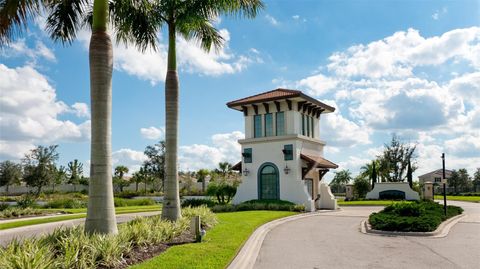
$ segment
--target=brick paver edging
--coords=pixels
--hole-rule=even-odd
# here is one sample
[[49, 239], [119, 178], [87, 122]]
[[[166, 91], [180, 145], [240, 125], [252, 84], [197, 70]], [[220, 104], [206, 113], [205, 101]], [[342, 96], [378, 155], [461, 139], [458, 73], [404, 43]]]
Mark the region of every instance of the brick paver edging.
[[447, 236], [451, 228], [463, 218], [467, 216], [466, 214], [461, 214], [446, 220], [440, 224], [435, 231], [431, 232], [404, 232], [388, 231], [384, 231], [372, 229], [370, 223], [369, 225], [368, 219], [364, 220], [360, 223], [360, 232], [364, 234], [377, 235], [400, 236], [413, 236], [424, 237], [439, 238]]
[[319, 215], [326, 212], [332, 212], [340, 210], [324, 210], [316, 212], [307, 213], [291, 216], [275, 220], [264, 224], [255, 230], [237, 254], [236, 256], [226, 269], [249, 269], [253, 268], [263, 242], [266, 236], [271, 230], [280, 225], [288, 222], [308, 217]]

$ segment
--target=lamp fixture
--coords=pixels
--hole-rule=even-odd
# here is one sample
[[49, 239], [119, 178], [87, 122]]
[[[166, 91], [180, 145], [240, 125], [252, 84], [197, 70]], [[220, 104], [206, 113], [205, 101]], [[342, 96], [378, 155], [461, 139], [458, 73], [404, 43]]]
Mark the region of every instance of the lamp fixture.
[[243, 174], [244, 176], [248, 176], [250, 171], [246, 168], [243, 169]]
[[291, 170], [288, 166], [287, 164], [284, 169], [284, 173], [287, 174], [289, 174], [290, 170]]

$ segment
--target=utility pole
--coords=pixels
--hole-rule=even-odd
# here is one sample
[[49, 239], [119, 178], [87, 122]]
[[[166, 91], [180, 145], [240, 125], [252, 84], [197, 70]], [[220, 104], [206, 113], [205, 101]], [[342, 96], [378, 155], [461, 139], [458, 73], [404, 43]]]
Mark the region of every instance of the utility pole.
[[446, 183], [445, 166], [445, 153], [442, 153], [442, 174], [443, 172], [442, 180], [443, 186], [444, 210], [444, 215], [447, 216], [447, 208], [446, 191]]

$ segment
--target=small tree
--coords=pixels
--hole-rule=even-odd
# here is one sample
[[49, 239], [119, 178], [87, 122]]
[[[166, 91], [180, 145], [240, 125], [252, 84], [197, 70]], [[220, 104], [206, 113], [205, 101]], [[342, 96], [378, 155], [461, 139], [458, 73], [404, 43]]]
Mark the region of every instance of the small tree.
[[0, 165], [0, 187], [2, 186], [6, 186], [6, 191], [8, 194], [9, 190], [9, 185], [19, 184], [22, 177], [22, 168], [21, 164], [18, 164], [8, 160], [7, 161], [1, 162]]
[[357, 199], [360, 198], [365, 198], [366, 195], [370, 189], [370, 185], [368, 179], [365, 178], [361, 176], [357, 176], [354, 181], [353, 185], [354, 191], [354, 195]]
[[348, 184], [352, 179], [351, 172], [347, 169], [336, 172], [335, 171], [335, 175], [333, 179], [330, 184], [336, 191], [337, 193], [340, 192], [340, 189], [343, 189], [347, 183]]
[[55, 163], [58, 159], [58, 155], [57, 150], [58, 145], [52, 145], [47, 147], [39, 146], [26, 154], [23, 160], [24, 166], [24, 180], [28, 186], [33, 187], [37, 189], [36, 193], [37, 197], [40, 194], [42, 187], [49, 185], [54, 179], [56, 174], [55, 169]]
[[458, 170], [459, 178], [458, 186], [462, 191], [466, 191], [471, 188], [469, 187], [472, 185], [472, 181], [469, 175], [467, 170], [464, 168], [462, 168]]
[[83, 174], [83, 164], [76, 159], [75, 160], [68, 163], [67, 166], [68, 184], [73, 184], [74, 190], [75, 192], [76, 190], [76, 185], [80, 183], [80, 179], [82, 178]]
[[[144, 169], [142, 166], [139, 171], [134, 172], [132, 175], [131, 181], [134, 181], [135, 183], [136, 188], [135, 191], [138, 192], [138, 187], [140, 182], [141, 183], [145, 181], [146, 174]], [[145, 185], [146, 187], [146, 182]]]
[[125, 166], [122, 165], [115, 167], [115, 170], [113, 179], [113, 183], [119, 188], [120, 192], [123, 192], [123, 188], [129, 185], [129, 182], [124, 179], [124, 175], [128, 173], [129, 169]]
[[407, 174], [407, 180], [409, 184], [410, 188], [413, 188], [413, 175], [412, 175], [413, 173], [410, 161], [408, 161]]
[[448, 177], [448, 183], [449, 187], [453, 187], [454, 189], [454, 193], [457, 193], [458, 188], [460, 184], [460, 177], [459, 173], [455, 170], [452, 170], [450, 177], [449, 179]]
[[55, 171], [55, 175], [52, 182], [52, 191], [55, 192], [55, 186], [64, 183], [67, 179], [67, 172], [65, 167], [61, 165], [57, 168], [58, 167], [53, 167], [53, 168]]
[[152, 146], [152, 145], [147, 146], [144, 153], [147, 157], [143, 164], [144, 172], [149, 176], [149, 180], [153, 181], [157, 181], [161, 182], [159, 190], [163, 190], [164, 186], [165, 172], [165, 141], [158, 141], [160, 142]]
[[[385, 174], [388, 182], [402, 182], [405, 180], [404, 175], [407, 169], [408, 163], [416, 158], [415, 157], [414, 153], [417, 145], [409, 145], [400, 141], [396, 135], [394, 134], [390, 143], [391, 144], [385, 144], [385, 148], [382, 156], [380, 157], [380, 161], [388, 172]], [[413, 173], [417, 167], [412, 164], [411, 168]]]
[[202, 182], [202, 192], [205, 192], [206, 188], [206, 178], [209, 174], [210, 176], [210, 171], [206, 169], [201, 169], [196, 172], [197, 180], [198, 182]]
[[480, 168], [477, 168], [477, 170], [474, 174], [474, 178], [472, 182], [473, 184], [474, 193], [475, 192], [477, 192], [477, 187], [479, 187], [480, 185]]
[[224, 182], [213, 182], [208, 185], [207, 191], [207, 195], [214, 197], [217, 199], [218, 203], [223, 204], [228, 204], [235, 195], [237, 190], [237, 185], [235, 184], [229, 184], [228, 182], [222, 181]]

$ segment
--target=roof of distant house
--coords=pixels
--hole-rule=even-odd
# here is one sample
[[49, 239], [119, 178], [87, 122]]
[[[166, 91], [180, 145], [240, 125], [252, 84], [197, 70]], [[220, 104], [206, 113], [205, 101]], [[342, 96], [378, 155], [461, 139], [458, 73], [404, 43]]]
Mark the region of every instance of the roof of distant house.
[[[442, 169], [438, 169], [433, 171], [419, 176], [419, 178], [428, 177], [426, 176], [435, 175], [442, 176], [443, 174], [443, 173]], [[449, 176], [450, 178], [450, 174], [453, 172], [450, 170], [449, 170], [446, 169], [445, 171], [447, 179]]]
[[327, 105], [320, 101], [305, 94], [298, 90], [297, 90], [279, 88], [274, 90], [243, 98], [226, 103], [228, 107], [233, 109], [242, 110], [242, 106], [275, 101], [284, 100], [295, 100], [300, 102], [303, 101], [317, 107], [323, 109], [323, 113], [335, 112], [335, 108], [331, 106]]

